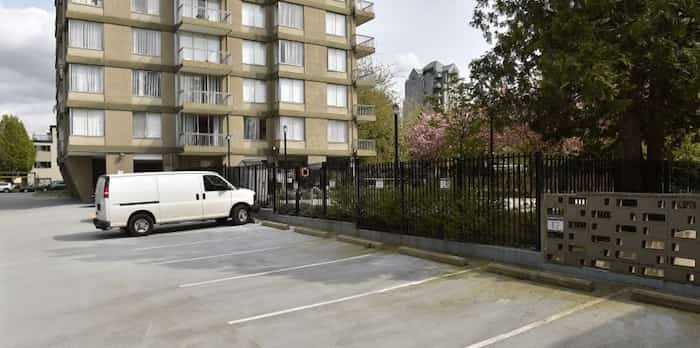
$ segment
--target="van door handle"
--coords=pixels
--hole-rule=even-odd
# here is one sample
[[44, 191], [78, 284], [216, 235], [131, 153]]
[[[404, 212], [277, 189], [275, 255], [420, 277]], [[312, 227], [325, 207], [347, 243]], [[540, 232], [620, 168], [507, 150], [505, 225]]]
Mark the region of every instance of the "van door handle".
[[202, 193], [202, 199], [205, 200], [206, 200], [206, 193]]
[[196, 200], [199, 200], [199, 194], [194, 195], [196, 196]]

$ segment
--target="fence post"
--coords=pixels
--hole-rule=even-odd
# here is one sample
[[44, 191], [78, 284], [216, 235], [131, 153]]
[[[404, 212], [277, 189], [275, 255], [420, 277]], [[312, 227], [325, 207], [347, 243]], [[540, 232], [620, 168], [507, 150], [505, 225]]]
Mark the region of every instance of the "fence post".
[[400, 207], [401, 211], [400, 228], [400, 234], [405, 234], [405, 222], [406, 218], [405, 205], [405, 196], [404, 173], [404, 162], [399, 161], [398, 165], [399, 173], [398, 172], [399, 177], [397, 178], [400, 186]]
[[327, 162], [323, 162], [322, 164], [321, 171], [321, 175], [322, 197], [322, 215], [325, 219], [327, 216], [327, 195], [328, 177], [328, 173]]
[[273, 213], [277, 213], [278, 212], [277, 207], [277, 176], [277, 169], [276, 164], [273, 163], [272, 168], [271, 178], [270, 183], [271, 181], [272, 199]]
[[544, 175], [543, 156], [542, 152], [535, 152], [535, 168], [536, 198], [536, 210], [537, 236], [536, 245], [537, 251], [541, 251], [541, 245], [542, 233], [541, 229], [542, 223], [542, 200], [544, 181]]
[[296, 215], [299, 216], [300, 214], [300, 191], [301, 187], [300, 174], [300, 169], [302, 168], [295, 168], [294, 176], [296, 181], [295, 198], [295, 207]]
[[359, 165], [357, 157], [353, 155], [353, 179], [355, 188], [354, 192], [355, 200], [354, 198], [355, 204], [355, 217], [356, 227], [359, 227], [361, 209], [360, 206], [360, 183], [361, 183], [359, 175], [360, 175]]

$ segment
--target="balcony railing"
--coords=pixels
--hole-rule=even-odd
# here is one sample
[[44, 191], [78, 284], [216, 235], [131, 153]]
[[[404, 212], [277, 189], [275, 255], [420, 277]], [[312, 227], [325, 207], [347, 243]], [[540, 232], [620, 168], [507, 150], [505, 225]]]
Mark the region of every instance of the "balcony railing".
[[374, 3], [370, 1], [362, 0], [355, 0], [354, 6], [356, 11], [367, 12], [375, 13], [374, 12]]
[[226, 135], [222, 134], [204, 133], [199, 133], [189, 132], [187, 133], [181, 133], [179, 137], [179, 142], [181, 146], [189, 145], [192, 146], [209, 146], [216, 147], [225, 146], [227, 142]]
[[179, 1], [177, 9], [177, 23], [181, 22], [183, 17], [194, 18], [219, 23], [230, 24], [231, 18], [230, 11], [214, 8], [209, 8], [205, 6], [200, 6], [197, 1]]
[[180, 65], [185, 61], [205, 62], [209, 63], [222, 64], [229, 64], [231, 55], [228, 52], [187, 47], [181, 47], [178, 51], [178, 57]]
[[355, 47], [359, 48], [370, 49], [374, 49], [375, 47], [375, 38], [373, 37], [357, 34], [359, 35], [355, 35], [354, 40]]
[[207, 104], [214, 105], [231, 105], [231, 96], [222, 92], [215, 91], [195, 90], [179, 90], [180, 98], [180, 102], [183, 103]]
[[358, 150], [367, 151], [376, 151], [376, 140], [358, 139]]
[[103, 6], [103, 0], [71, 0], [71, 3], [89, 6], [102, 8]]
[[374, 116], [375, 114], [375, 106], [373, 105], [355, 105], [355, 115], [358, 116]]

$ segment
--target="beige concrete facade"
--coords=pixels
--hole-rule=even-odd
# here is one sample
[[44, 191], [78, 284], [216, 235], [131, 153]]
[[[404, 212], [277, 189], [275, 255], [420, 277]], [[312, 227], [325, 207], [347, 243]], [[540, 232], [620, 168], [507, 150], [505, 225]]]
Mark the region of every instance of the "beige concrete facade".
[[[126, 0], [101, 0], [95, 6], [82, 4], [87, 1], [59, 0], [56, 4], [58, 160], [68, 185], [83, 199], [87, 198], [98, 176], [104, 173], [142, 171], [160, 167], [165, 170], [265, 161], [278, 161], [285, 143], [277, 139], [279, 117], [295, 117], [304, 119], [304, 140], [287, 141], [287, 153], [307, 163], [316, 163], [335, 158], [349, 158], [354, 152], [363, 157], [376, 155], [371, 140], [358, 140], [357, 123], [374, 121], [373, 106], [357, 106], [357, 88], [371, 87], [373, 82], [356, 74], [357, 59], [374, 52], [374, 43], [361, 42], [358, 46], [357, 26], [374, 18], [373, 9], [368, 1], [352, 0], [289, 0], [285, 2], [303, 7], [303, 28], [285, 27], [274, 22], [279, 1], [242, 0], [220, 0], [220, 10], [198, 12], [197, 1], [179, 0], [157, 0], [158, 14], [136, 13]], [[101, 66], [102, 90], [95, 92], [78, 91], [70, 85], [71, 65]], [[69, 41], [69, 21], [83, 21], [99, 23], [102, 38], [100, 47], [84, 48]], [[276, 50], [279, 40], [301, 42], [303, 49], [303, 62], [301, 66], [276, 63]], [[304, 80], [303, 103], [278, 103], [278, 82], [280, 78]], [[134, 71], [159, 72], [159, 94], [155, 96], [134, 96]], [[159, 55], [136, 54], [134, 30], [154, 30], [160, 41]], [[255, 41], [264, 44], [265, 64], [243, 64], [244, 41]], [[266, 99], [255, 103], [243, 101], [245, 79], [264, 80]], [[243, 25], [243, 8], [246, 3], [263, 6], [265, 28]], [[88, 121], [87, 130], [74, 125], [72, 113], [96, 110], [104, 114], [101, 131]], [[328, 84], [347, 86], [345, 107], [328, 106]], [[329, 71], [328, 48], [346, 50], [345, 72]], [[329, 142], [329, 120], [347, 121], [347, 135], [342, 143]], [[326, 33], [326, 19], [329, 12], [345, 17], [344, 36]], [[267, 132], [257, 139], [246, 139], [245, 118], [258, 118]], [[183, 34], [216, 42], [216, 49], [180, 46]], [[143, 116], [151, 122], [156, 119], [160, 116], [160, 130], [145, 138], [139, 136]], [[189, 13], [184, 8], [193, 7]]]
[[52, 181], [59, 181], [63, 180], [58, 164], [57, 159], [58, 154], [56, 130], [56, 126], [51, 126], [47, 134], [33, 136], [33, 141], [36, 151], [35, 164], [30, 173], [33, 173], [29, 177], [29, 184], [37, 185], [50, 183]]

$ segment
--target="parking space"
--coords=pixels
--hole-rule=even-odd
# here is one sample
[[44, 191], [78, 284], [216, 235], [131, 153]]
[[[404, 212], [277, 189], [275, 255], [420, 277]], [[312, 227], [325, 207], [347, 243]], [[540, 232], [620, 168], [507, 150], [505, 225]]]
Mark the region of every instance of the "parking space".
[[604, 285], [592, 295], [517, 280], [483, 272], [477, 259], [464, 269], [397, 254], [268, 228], [258, 225], [226, 226], [204, 223], [167, 227], [146, 238], [129, 238], [117, 232], [98, 232], [87, 222], [90, 206], [58, 203], [0, 211], [3, 226], [0, 241], [0, 347], [438, 347], [636, 347], [651, 346], [698, 347], [700, 315], [633, 303], [624, 288]]

